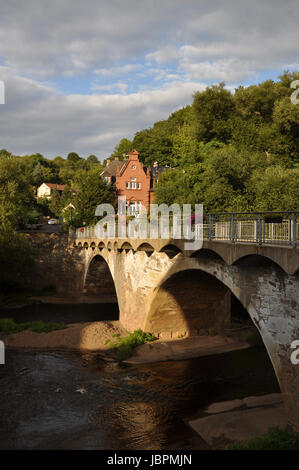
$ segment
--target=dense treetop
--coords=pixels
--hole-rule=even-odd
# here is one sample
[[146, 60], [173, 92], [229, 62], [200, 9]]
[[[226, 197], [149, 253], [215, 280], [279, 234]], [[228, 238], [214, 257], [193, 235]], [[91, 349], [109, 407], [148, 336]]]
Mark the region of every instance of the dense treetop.
[[124, 138], [115, 148], [113, 154], [121, 158], [129, 147], [138, 149], [142, 161], [147, 165], [152, 165], [156, 160], [161, 165], [169, 165], [172, 170], [161, 174], [156, 189], [156, 201], [160, 203], [203, 203], [205, 211], [262, 210], [287, 210], [298, 209], [299, 193], [299, 106], [291, 102], [291, 82], [299, 78], [299, 72], [285, 72], [278, 81], [268, 80], [260, 84], [247, 87], [239, 87], [233, 92], [225, 88], [224, 83], [208, 87], [203, 91], [194, 93], [193, 104], [175, 112], [166, 120], [157, 122], [150, 128], [137, 132], [131, 142]]

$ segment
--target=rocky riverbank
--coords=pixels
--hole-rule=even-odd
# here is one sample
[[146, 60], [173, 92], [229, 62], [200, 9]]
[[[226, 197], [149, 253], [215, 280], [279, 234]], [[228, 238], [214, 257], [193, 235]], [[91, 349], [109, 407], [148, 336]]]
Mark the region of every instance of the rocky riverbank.
[[[8, 349], [34, 349], [95, 351], [102, 352], [111, 356], [111, 349], [108, 342], [115, 342], [115, 336], [124, 337], [129, 333], [121, 326], [120, 321], [101, 321], [97, 322], [74, 323], [67, 325], [67, 328], [47, 333], [36, 333], [28, 329], [20, 332], [8, 335], [1, 334], [1, 338]], [[137, 347], [134, 351], [133, 355], [126, 362], [132, 364], [140, 364], [172, 360], [179, 360], [212, 355], [243, 349], [249, 347], [249, 343], [236, 334], [232, 337], [219, 335], [213, 336], [204, 336], [190, 337], [165, 341], [161, 339]]]
[[263, 435], [269, 428], [276, 427], [286, 428], [288, 422], [287, 417], [282, 400], [281, 394], [277, 393], [260, 396], [253, 396], [242, 399], [231, 400], [212, 404], [203, 412], [201, 417], [188, 420], [187, 423], [193, 429], [213, 448], [226, 448], [230, 443], [238, 441], [247, 441], [252, 438]]
[[75, 323], [68, 325], [68, 327], [62, 330], [53, 331], [49, 333], [37, 333], [27, 330], [18, 333], [7, 335], [2, 335], [2, 339], [5, 343], [5, 347], [9, 349], [49, 349], [95, 351], [107, 351], [111, 348], [106, 344], [107, 340], [112, 341], [115, 339], [115, 335], [122, 337], [127, 334], [118, 321], [100, 321], [102, 322], [80, 323]]

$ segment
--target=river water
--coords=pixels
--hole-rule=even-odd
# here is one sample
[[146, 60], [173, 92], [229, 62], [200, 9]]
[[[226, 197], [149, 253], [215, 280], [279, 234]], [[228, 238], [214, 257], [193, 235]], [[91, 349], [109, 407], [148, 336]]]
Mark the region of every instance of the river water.
[[115, 363], [107, 363], [97, 354], [85, 354], [72, 352], [18, 351], [7, 351], [6, 364], [0, 366], [0, 449], [106, 449], [110, 450], [135, 449], [204, 449], [208, 447], [184, 421], [188, 417], [201, 415], [205, 407], [214, 402], [255, 395], [278, 392], [279, 388], [271, 364], [263, 347], [250, 349], [197, 359], [132, 366], [121, 366]]

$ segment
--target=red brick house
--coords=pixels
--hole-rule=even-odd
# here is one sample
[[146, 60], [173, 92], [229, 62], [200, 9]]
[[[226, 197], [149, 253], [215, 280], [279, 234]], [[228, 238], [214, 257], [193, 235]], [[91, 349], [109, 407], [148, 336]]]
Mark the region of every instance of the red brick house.
[[135, 214], [140, 212], [141, 206], [144, 206], [148, 213], [149, 206], [154, 200], [154, 196], [153, 189], [154, 183], [158, 181], [158, 175], [163, 171], [170, 167], [159, 167], [156, 161], [153, 167], [146, 168], [139, 160], [139, 155], [138, 151], [134, 149], [129, 154], [129, 159], [122, 161], [116, 159], [112, 161], [107, 160], [107, 166], [101, 174], [101, 177], [107, 181], [107, 183], [115, 184], [117, 195], [126, 197], [128, 212], [130, 214]]

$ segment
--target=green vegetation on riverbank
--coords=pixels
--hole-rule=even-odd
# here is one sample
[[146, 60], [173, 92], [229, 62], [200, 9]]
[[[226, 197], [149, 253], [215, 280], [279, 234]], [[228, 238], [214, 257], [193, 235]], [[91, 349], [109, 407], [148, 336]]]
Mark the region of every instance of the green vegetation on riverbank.
[[282, 429], [278, 427], [274, 427], [269, 429], [264, 435], [257, 437], [253, 438], [246, 442], [241, 442], [232, 444], [227, 448], [230, 450], [299, 450], [299, 433], [294, 432], [289, 428]]
[[19, 323], [17, 324], [13, 319], [9, 318], [2, 318], [0, 321], [0, 331], [8, 335], [14, 333], [18, 333], [27, 329], [29, 329], [34, 332], [39, 333], [48, 333], [57, 330], [65, 329], [68, 326], [63, 323], [49, 322], [48, 323], [41, 321], [36, 321]]
[[139, 329], [131, 333], [127, 336], [123, 338], [120, 338], [119, 335], [114, 335], [117, 342], [107, 340], [106, 342], [112, 349], [116, 349], [116, 355], [118, 360], [120, 361], [124, 360], [128, 358], [132, 355], [133, 349], [139, 345], [143, 344], [147, 342], [151, 342], [156, 339], [152, 333], [146, 333]]

